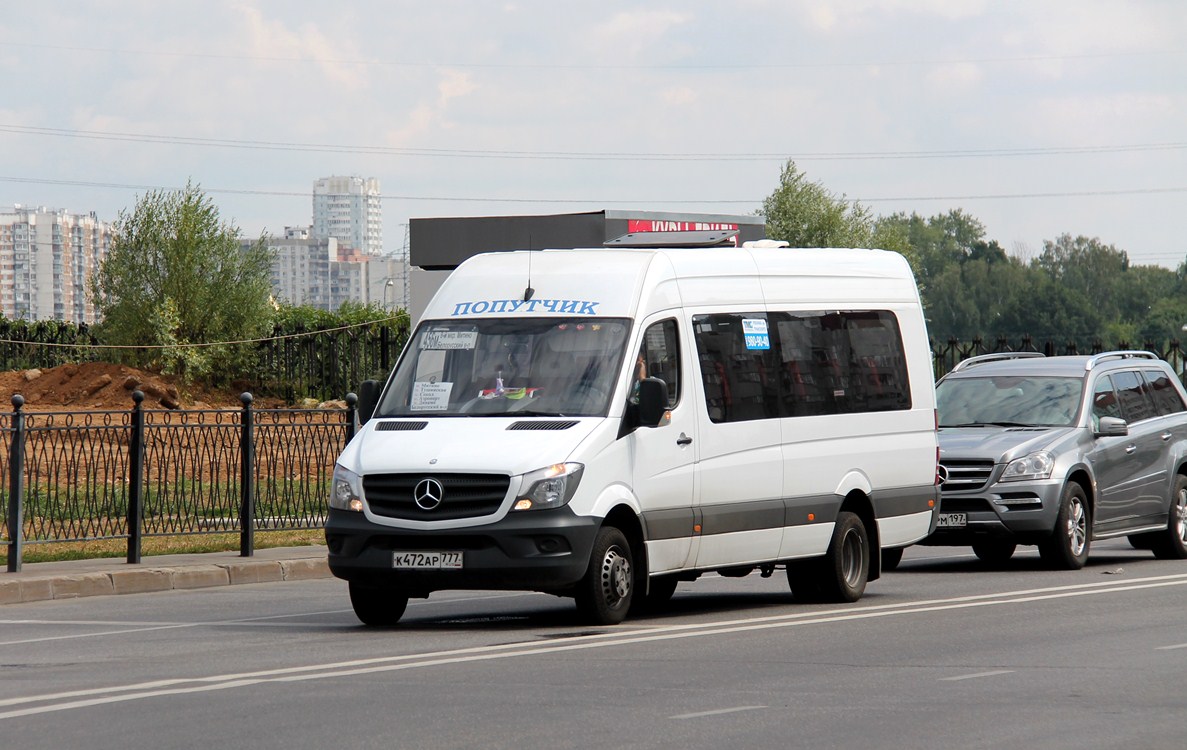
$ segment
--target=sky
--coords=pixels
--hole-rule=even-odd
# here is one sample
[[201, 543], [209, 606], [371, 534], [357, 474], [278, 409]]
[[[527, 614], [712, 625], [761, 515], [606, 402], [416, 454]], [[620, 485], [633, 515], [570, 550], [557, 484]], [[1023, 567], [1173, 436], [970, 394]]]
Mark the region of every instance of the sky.
[[0, 16], [0, 205], [45, 206], [114, 220], [148, 190], [198, 184], [248, 237], [311, 223], [311, 185], [319, 176], [356, 175], [380, 180], [386, 251], [404, 248], [408, 218], [563, 213], [607, 209], [753, 215], [773, 190], [789, 158], [812, 180], [882, 216], [901, 212], [929, 217], [960, 208], [1008, 251], [1028, 259], [1061, 234], [1092, 237], [1127, 252], [1132, 263], [1178, 267], [1187, 249], [1187, 3], [1177, 0], [761, 0], [643, 2], [274, 0], [39, 1]]

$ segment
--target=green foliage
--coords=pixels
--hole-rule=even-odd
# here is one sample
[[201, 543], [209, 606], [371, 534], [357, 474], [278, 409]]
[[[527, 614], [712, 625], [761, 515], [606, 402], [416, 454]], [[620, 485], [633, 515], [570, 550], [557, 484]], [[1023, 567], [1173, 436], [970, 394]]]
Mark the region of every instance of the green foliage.
[[221, 220], [216, 205], [192, 182], [180, 191], [152, 191], [140, 198], [132, 212], [122, 211], [116, 223], [112, 249], [92, 281], [92, 293], [104, 321], [95, 331], [104, 344], [146, 348], [123, 350], [126, 362], [192, 378], [208, 378], [240, 368], [253, 357], [250, 346], [201, 346], [205, 344], [259, 338], [271, 328], [271, 255], [262, 238], [246, 250], [241, 250], [238, 227]]
[[[842, 196], [837, 198], [819, 182], [811, 182], [790, 159], [782, 170], [779, 186], [764, 200], [762, 211], [766, 218], [766, 233], [769, 238], [787, 241], [793, 247], [875, 247], [876, 226], [871, 211], [855, 201], [851, 203]], [[894, 242], [899, 241], [894, 234], [886, 234], [885, 239]]]

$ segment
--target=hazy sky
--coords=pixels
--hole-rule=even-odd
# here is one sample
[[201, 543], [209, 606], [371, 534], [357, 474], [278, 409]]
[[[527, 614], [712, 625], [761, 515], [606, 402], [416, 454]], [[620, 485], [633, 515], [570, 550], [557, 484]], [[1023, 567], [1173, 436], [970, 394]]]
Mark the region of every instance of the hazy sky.
[[782, 164], [791, 157], [812, 179], [883, 214], [914, 211], [927, 217], [961, 207], [1010, 252], [1032, 256], [1058, 234], [1089, 235], [1127, 251], [1134, 262], [1176, 267], [1187, 254], [1187, 7], [1183, 0], [765, 0], [565, 3], [440, 0], [409, 2], [238, 0], [107, 2], [40, 0], [9, 8], [0, 21], [0, 204], [44, 205], [112, 220], [148, 188], [199, 183], [248, 235], [311, 223], [311, 182], [334, 173], [376, 177], [383, 187], [386, 249], [400, 250], [408, 217], [576, 212], [604, 208], [750, 214], [776, 186]]

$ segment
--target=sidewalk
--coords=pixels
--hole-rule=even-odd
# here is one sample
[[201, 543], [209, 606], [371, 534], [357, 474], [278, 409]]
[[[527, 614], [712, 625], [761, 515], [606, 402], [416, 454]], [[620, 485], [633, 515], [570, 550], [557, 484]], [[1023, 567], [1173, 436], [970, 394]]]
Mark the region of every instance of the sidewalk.
[[24, 564], [20, 573], [0, 572], [0, 605], [68, 598], [188, 589], [241, 584], [329, 578], [326, 546], [258, 549], [252, 557], [241, 557], [235, 552], [146, 556], [139, 565], [129, 564], [122, 558], [104, 558], [88, 560]]

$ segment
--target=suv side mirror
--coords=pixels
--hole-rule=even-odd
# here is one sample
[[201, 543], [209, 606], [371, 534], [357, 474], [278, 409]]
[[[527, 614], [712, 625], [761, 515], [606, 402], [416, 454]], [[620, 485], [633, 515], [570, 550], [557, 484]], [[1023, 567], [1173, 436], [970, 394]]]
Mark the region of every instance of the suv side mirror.
[[1128, 435], [1128, 424], [1123, 418], [1105, 416], [1099, 418], [1099, 425], [1093, 434], [1098, 437], [1103, 436], [1124, 436]]
[[661, 424], [668, 409], [668, 389], [665, 381], [658, 378], [651, 377], [639, 380], [638, 406], [639, 424], [645, 427], [655, 427]]
[[358, 422], [360, 426], [366, 423], [372, 416], [377, 406], [381, 389], [380, 383], [375, 380], [366, 380], [360, 384], [357, 395], [358, 399], [356, 407]]

